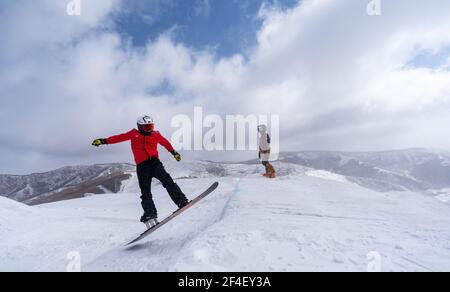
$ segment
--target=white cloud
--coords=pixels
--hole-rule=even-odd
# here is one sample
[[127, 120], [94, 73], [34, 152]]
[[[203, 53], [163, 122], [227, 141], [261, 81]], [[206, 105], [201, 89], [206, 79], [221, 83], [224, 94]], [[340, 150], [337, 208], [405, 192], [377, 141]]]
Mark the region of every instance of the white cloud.
[[67, 42], [74, 41], [83, 34], [93, 29], [98, 29], [110, 25], [107, 16], [111, 12], [117, 7], [120, 0], [104, 0], [100, 1], [90, 0], [82, 0], [82, 6], [83, 10], [81, 16], [76, 17], [67, 15], [67, 4], [71, 1], [51, 0], [41, 0], [37, 1], [23, 0], [17, 0], [2, 4], [0, 33], [4, 41], [0, 43], [1, 58], [6, 58], [10, 61], [16, 57], [20, 58], [24, 54], [28, 54], [42, 50], [48, 51], [56, 46]]
[[[240, 55], [218, 59], [209, 51], [196, 51], [182, 44], [174, 43], [169, 34], [163, 35], [143, 49], [135, 49], [115, 32], [108, 19], [111, 12], [122, 7], [118, 1], [84, 1], [83, 15], [80, 19], [67, 17], [62, 1], [21, 1], [6, 5], [0, 21], [0, 31], [4, 41], [0, 45], [0, 94], [1, 98], [0, 121], [0, 142], [4, 150], [1, 172], [27, 170], [26, 162], [42, 166], [108, 161], [131, 161], [127, 146], [112, 147], [99, 152], [89, 148], [90, 139], [130, 129], [137, 115], [148, 113], [154, 115], [164, 133], [171, 134], [170, 119], [175, 114], [192, 114], [193, 105], [202, 105], [208, 113], [281, 114], [283, 150], [310, 149], [374, 150], [420, 146], [431, 147], [450, 147], [442, 125], [449, 123], [450, 75], [445, 64], [436, 69], [414, 68], [406, 65], [423, 50], [437, 52], [450, 44], [450, 20], [447, 16], [450, 6], [449, 1], [384, 1], [382, 17], [367, 17], [365, 1], [308, 0], [289, 10], [264, 5], [259, 14], [264, 23], [257, 36], [258, 44], [247, 53], [249, 60]], [[164, 83], [174, 89], [170, 96], [159, 96], [154, 93]]]

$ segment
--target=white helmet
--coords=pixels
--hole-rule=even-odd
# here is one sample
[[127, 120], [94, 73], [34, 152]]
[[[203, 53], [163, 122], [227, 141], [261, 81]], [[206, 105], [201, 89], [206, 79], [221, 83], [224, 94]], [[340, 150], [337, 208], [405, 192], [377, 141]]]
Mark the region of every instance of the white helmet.
[[258, 127], [258, 131], [261, 133], [266, 133], [267, 131], [267, 126], [265, 125], [259, 125]]
[[138, 126], [149, 125], [154, 124], [154, 123], [153, 119], [149, 116], [141, 116], [143, 117], [139, 117], [137, 121]]
[[142, 133], [149, 133], [153, 131], [154, 127], [154, 122], [152, 118], [148, 116], [143, 116], [138, 118], [137, 123], [138, 130]]

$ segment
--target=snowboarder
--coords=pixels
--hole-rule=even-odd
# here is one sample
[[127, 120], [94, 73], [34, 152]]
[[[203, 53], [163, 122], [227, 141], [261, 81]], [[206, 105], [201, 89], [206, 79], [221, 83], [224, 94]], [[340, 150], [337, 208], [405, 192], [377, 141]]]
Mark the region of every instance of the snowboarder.
[[152, 198], [151, 187], [152, 179], [155, 178], [159, 180], [167, 191], [175, 204], [181, 209], [189, 203], [185, 195], [167, 172], [159, 159], [158, 148], [158, 144], [164, 146], [174, 157], [178, 162], [181, 161], [181, 155], [176, 151], [168, 140], [162, 136], [159, 132], [154, 130], [154, 122], [152, 118], [148, 116], [142, 116], [137, 121], [137, 130], [133, 129], [129, 132], [104, 139], [97, 139], [93, 141], [92, 145], [98, 147], [102, 145], [115, 144], [127, 141], [131, 141], [131, 147], [137, 167], [137, 175], [142, 195], [141, 197], [144, 214], [141, 218], [141, 222], [146, 224], [149, 229], [159, 223], [157, 220], [158, 216], [156, 207]]
[[264, 166], [265, 167], [265, 171], [264, 176], [270, 178], [275, 178], [276, 176], [276, 172], [273, 166], [269, 163], [270, 157], [271, 149], [270, 145], [271, 141], [269, 134], [267, 132], [267, 128], [265, 125], [262, 125], [258, 126], [258, 131], [260, 135], [259, 144], [259, 158]]

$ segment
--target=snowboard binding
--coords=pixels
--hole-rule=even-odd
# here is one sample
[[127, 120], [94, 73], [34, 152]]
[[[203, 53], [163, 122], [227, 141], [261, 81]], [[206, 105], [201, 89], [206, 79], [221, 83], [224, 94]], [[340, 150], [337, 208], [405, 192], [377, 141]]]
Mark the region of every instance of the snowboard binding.
[[159, 224], [159, 221], [158, 223], [157, 219], [151, 219], [143, 223], [146, 225], [147, 229], [150, 229]]

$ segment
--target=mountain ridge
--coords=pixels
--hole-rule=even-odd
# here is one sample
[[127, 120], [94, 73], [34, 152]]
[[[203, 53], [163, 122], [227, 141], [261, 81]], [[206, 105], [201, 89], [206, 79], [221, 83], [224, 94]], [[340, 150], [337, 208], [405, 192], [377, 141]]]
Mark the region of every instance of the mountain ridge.
[[[433, 150], [422, 148], [412, 148], [401, 150], [392, 150], [373, 152], [315, 151], [281, 152], [278, 160], [275, 164], [279, 170], [279, 176], [283, 177], [294, 171], [288, 165], [298, 165], [305, 168], [330, 172], [344, 177], [348, 181], [373, 190], [383, 192], [396, 191], [432, 192], [450, 188], [450, 152], [443, 150]], [[25, 175], [0, 175], [0, 195], [9, 198], [32, 205], [82, 197], [86, 194], [95, 194], [116, 193], [121, 191], [121, 185], [135, 173], [135, 166], [127, 163], [113, 163], [107, 164], [82, 165], [62, 167], [48, 172]], [[166, 166], [175, 179], [210, 176], [217, 177], [228, 176], [228, 166], [235, 165], [238, 170], [240, 165], [255, 165], [253, 173], [262, 172], [262, 167], [258, 158], [239, 163], [204, 161], [186, 161], [181, 164], [170, 161], [165, 162]]]

